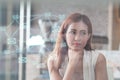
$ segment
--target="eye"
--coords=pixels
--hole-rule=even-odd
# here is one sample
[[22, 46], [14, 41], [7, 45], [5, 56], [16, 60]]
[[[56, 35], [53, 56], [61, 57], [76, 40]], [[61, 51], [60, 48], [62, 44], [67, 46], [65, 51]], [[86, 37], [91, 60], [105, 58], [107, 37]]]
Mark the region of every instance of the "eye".
[[86, 35], [87, 33], [88, 32], [82, 31], [81, 30], [80, 35]]
[[76, 34], [76, 32], [74, 31], [70, 31], [71, 34]]

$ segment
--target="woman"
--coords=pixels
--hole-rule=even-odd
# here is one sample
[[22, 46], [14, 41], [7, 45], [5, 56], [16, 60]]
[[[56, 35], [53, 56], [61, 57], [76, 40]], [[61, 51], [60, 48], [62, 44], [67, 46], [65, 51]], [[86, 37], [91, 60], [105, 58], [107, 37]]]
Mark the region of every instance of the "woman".
[[[107, 73], [106, 65], [106, 61], [105, 57], [101, 54], [92, 49], [91, 46], [92, 29], [92, 25], [88, 17], [85, 15], [78, 13], [74, 13], [72, 14], [66, 18], [62, 25], [61, 25], [59, 33], [58, 31], [58, 36], [55, 47], [53, 51], [49, 57], [47, 62], [50, 78], [50, 80], [108, 80]], [[63, 42], [64, 43], [66, 44], [66, 47], [62, 47]]]

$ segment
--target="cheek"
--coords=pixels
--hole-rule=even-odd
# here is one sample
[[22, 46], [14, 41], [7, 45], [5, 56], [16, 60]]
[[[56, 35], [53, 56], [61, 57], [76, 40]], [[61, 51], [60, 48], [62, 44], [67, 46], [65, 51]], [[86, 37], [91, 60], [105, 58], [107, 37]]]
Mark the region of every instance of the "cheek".
[[66, 41], [68, 45], [74, 40], [74, 36], [70, 35], [66, 35]]
[[85, 45], [86, 45], [87, 41], [88, 40], [84, 39], [80, 41], [82, 42], [81, 43]]
[[82, 46], [86, 46], [87, 43], [89, 38], [87, 37], [88, 38], [83, 38], [81, 41], [81, 43], [84, 45]]

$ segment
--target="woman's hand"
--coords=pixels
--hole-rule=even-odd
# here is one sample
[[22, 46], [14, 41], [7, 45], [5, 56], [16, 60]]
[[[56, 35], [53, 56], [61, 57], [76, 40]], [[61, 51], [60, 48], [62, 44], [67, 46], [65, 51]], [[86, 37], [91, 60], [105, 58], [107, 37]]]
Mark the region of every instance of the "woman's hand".
[[68, 51], [69, 63], [72, 64], [70, 65], [74, 67], [77, 66], [77, 65], [80, 61], [81, 60], [83, 59], [83, 52], [81, 51], [76, 51], [69, 49]]
[[83, 56], [83, 55], [82, 51], [76, 51], [69, 49], [68, 52], [69, 61], [67, 67], [63, 80], [72, 80], [72, 78], [76, 68], [79, 66], [80, 60], [82, 60]]

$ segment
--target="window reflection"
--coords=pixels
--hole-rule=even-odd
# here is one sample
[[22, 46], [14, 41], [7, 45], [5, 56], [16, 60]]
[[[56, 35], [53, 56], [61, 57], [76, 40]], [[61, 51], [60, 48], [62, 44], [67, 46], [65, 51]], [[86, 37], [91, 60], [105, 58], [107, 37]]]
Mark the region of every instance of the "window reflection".
[[[23, 34], [20, 34], [21, 31], [20, 28], [20, 0], [12, 0], [9, 2], [2, 0], [0, 3], [0, 80], [49, 80], [49, 76], [46, 63], [48, 55], [53, 49], [56, 39], [59, 28], [62, 22], [67, 15], [67, 14], [77, 10], [78, 11], [79, 10], [84, 13], [87, 13], [91, 18], [93, 22], [93, 24], [94, 30], [92, 43], [94, 48], [99, 50], [104, 53], [107, 59], [108, 65], [108, 71], [111, 76], [111, 79], [116, 78], [120, 79], [119, 75], [120, 73], [120, 64], [116, 65], [115, 63], [116, 63], [120, 62], [118, 57], [120, 52], [118, 50], [114, 51], [108, 51], [108, 45], [110, 44], [109, 35], [108, 37], [109, 32], [111, 33], [115, 31], [111, 31], [111, 32], [105, 27], [110, 27], [106, 24], [111, 24], [106, 21], [110, 20], [108, 18], [108, 5], [103, 8], [97, 9], [100, 7], [92, 7], [88, 8], [85, 6], [81, 7], [80, 2], [76, 3], [74, 0], [69, 3], [69, 2], [63, 4], [64, 0], [62, 3], [62, 1], [58, 2], [53, 0], [46, 2], [43, 0], [37, 1], [39, 0], [31, 0], [29, 8], [27, 7], [28, 3], [27, 0], [22, 0], [25, 1], [25, 8], [24, 10], [25, 12], [23, 16], [25, 21], [22, 23], [24, 23], [22, 27], [23, 29]], [[30, 25], [28, 27], [27, 23], [27, 19], [28, 17], [27, 12], [30, 14], [30, 22], [29, 20]], [[20, 56], [21, 55], [20, 50], [22, 49], [18, 46], [22, 44], [23, 46], [23, 51], [24, 55]], [[23, 43], [20, 43], [21, 40], [19, 36], [23, 37]], [[30, 13], [26, 10], [30, 9]], [[114, 30], [116, 31], [120, 29], [118, 27], [117, 30]], [[99, 12], [103, 12], [100, 15]], [[51, 3], [54, 3], [54, 5], [52, 4], [51, 6]], [[70, 8], [70, 11], [67, 9]], [[119, 39], [120, 38], [116, 39], [118, 41]], [[117, 41], [113, 41], [113, 43], [115, 42]], [[48, 2], [50, 2], [50, 3], [49, 5]], [[115, 28], [116, 27], [112, 28], [115, 29]], [[112, 39], [115, 40], [115, 38]], [[113, 46], [117, 47], [114, 45], [113, 45]]]
[[14, 0], [9, 3], [8, 3], [4, 0], [2, 0], [0, 3], [0, 80], [18, 80], [18, 52], [19, 46], [18, 48], [19, 36], [18, 38], [19, 28], [18, 30], [19, 26], [19, 20], [15, 18], [14, 14], [15, 16], [16, 14], [19, 18], [19, 1], [15, 0]]

